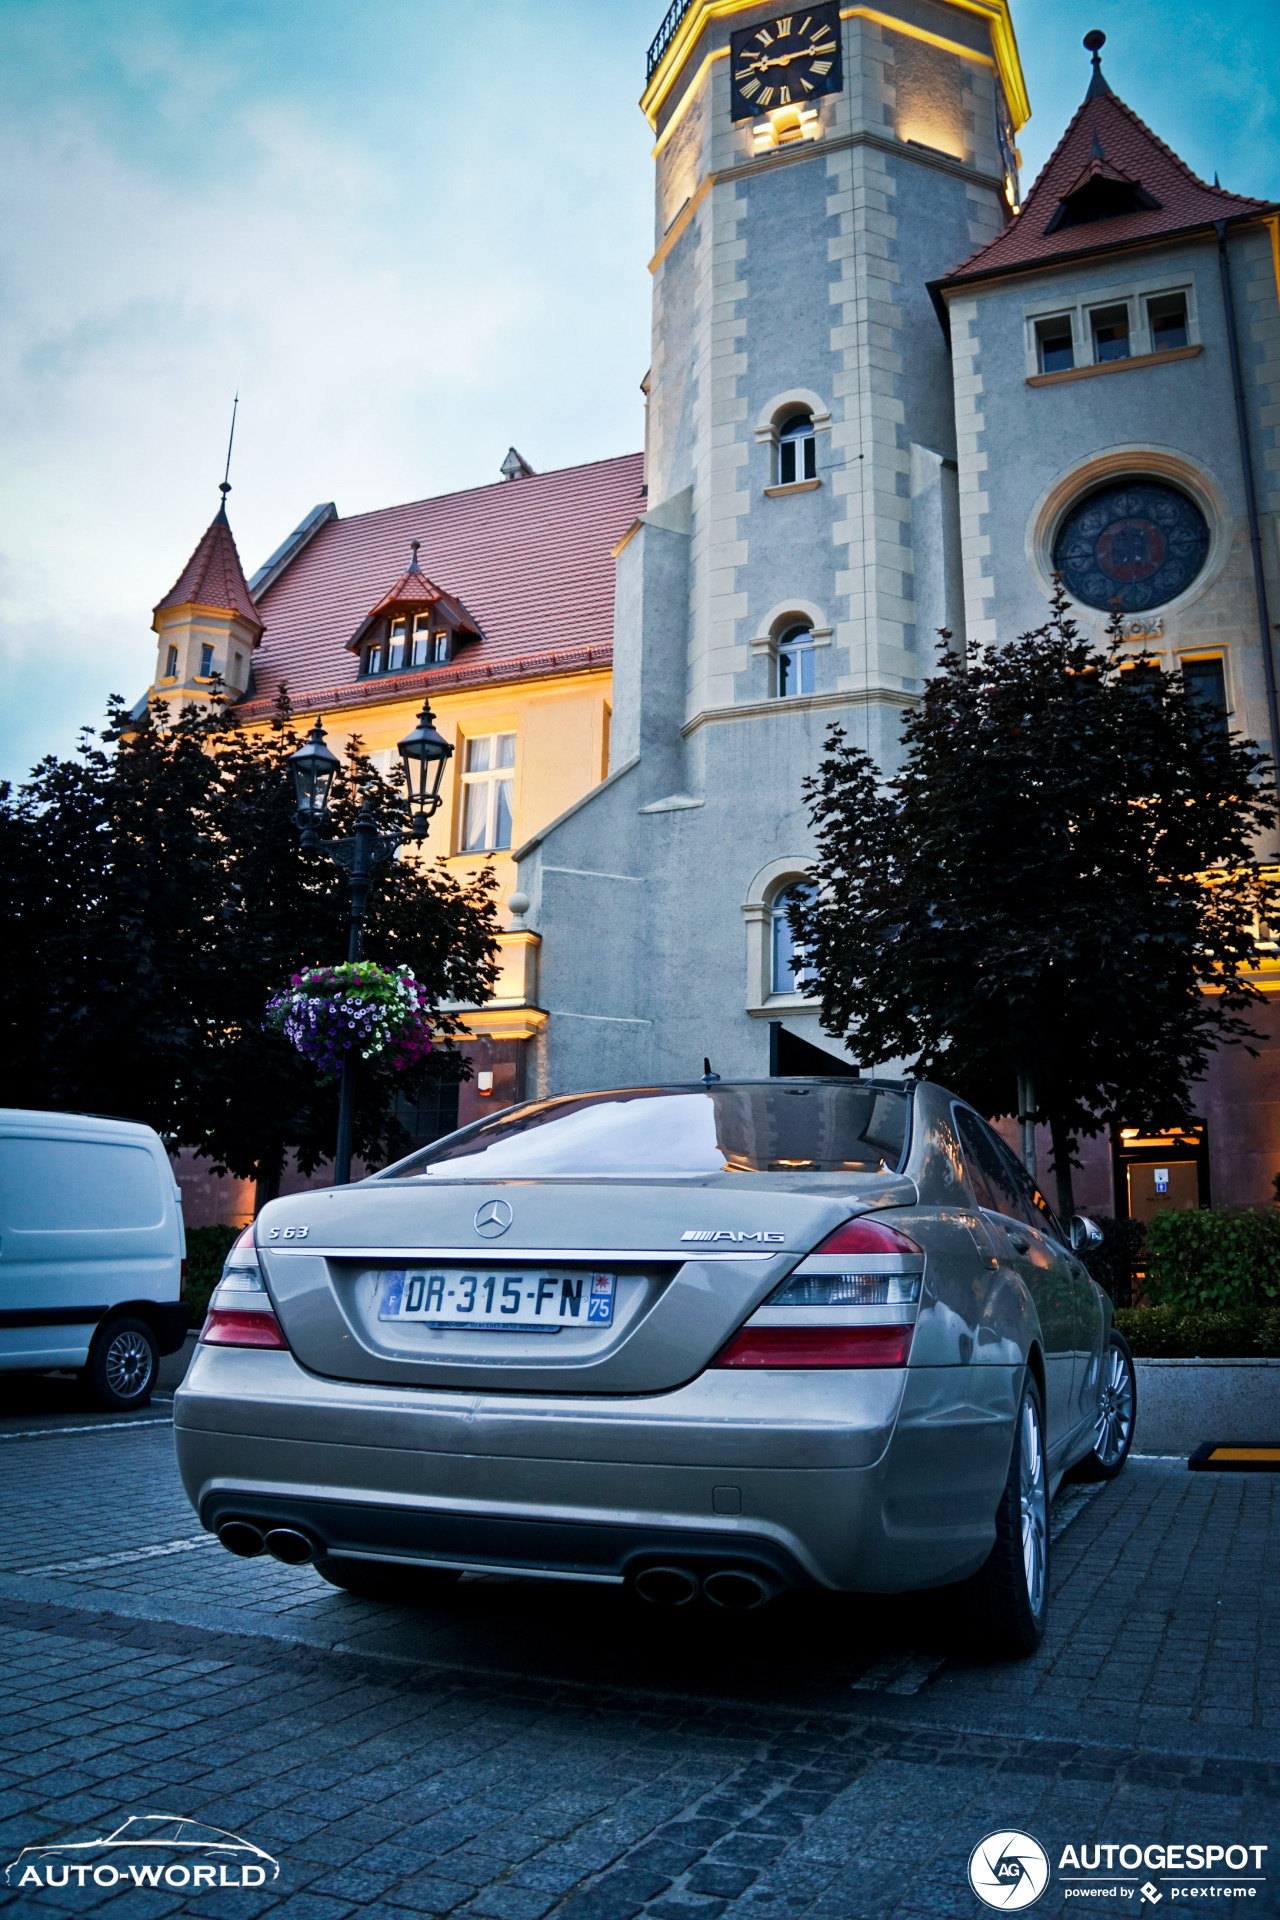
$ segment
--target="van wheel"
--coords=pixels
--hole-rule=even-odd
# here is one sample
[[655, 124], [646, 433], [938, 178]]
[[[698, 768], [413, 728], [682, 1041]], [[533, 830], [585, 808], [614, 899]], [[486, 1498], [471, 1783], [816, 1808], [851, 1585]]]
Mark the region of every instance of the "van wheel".
[[399, 1566], [386, 1562], [363, 1561], [339, 1556], [325, 1556], [313, 1560], [316, 1571], [329, 1583], [357, 1596], [392, 1604], [428, 1603], [441, 1598], [455, 1586], [462, 1576], [458, 1570], [410, 1565]]
[[1048, 1479], [1041, 1398], [1037, 1384], [1028, 1370], [1023, 1386], [1007, 1479], [996, 1514], [996, 1542], [986, 1563], [968, 1582], [970, 1637], [976, 1651], [1003, 1659], [1024, 1657], [1035, 1651], [1044, 1635], [1048, 1606], [1049, 1568]]
[[97, 1404], [109, 1410], [131, 1410], [148, 1404], [155, 1384], [159, 1358], [156, 1338], [151, 1328], [139, 1318], [121, 1317], [109, 1321], [99, 1330], [92, 1345], [84, 1377]]

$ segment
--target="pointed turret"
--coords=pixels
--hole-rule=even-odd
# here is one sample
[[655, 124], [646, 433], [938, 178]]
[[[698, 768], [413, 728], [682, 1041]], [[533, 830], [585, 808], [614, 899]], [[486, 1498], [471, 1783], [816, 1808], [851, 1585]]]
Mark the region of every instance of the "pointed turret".
[[1096, 29], [1084, 37], [1092, 58], [1092, 72], [1084, 99], [1018, 213], [1001, 234], [934, 285], [935, 294], [996, 275], [1213, 228], [1215, 224], [1268, 211], [1269, 203], [1228, 192], [1200, 180], [1111, 89], [1102, 72], [1100, 54], [1106, 36]]
[[250, 592], [227, 517], [226, 501], [229, 485], [223, 481], [221, 506], [174, 584], [154, 608], [152, 625], [159, 638], [154, 693], [186, 702], [210, 699], [220, 678], [224, 697], [234, 700], [243, 696], [249, 686], [251, 657], [265, 628]]

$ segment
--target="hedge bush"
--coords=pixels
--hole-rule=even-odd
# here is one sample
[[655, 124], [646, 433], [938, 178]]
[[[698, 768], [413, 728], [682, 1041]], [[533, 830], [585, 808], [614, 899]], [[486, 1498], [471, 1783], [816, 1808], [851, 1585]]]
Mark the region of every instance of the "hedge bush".
[[210, 1295], [220, 1276], [226, 1255], [241, 1230], [233, 1226], [213, 1225], [186, 1228], [187, 1273], [184, 1297], [190, 1309], [192, 1327], [198, 1331], [206, 1312]]
[[1081, 1249], [1080, 1257], [1093, 1278], [1119, 1309], [1131, 1306], [1135, 1279], [1142, 1265], [1144, 1231], [1141, 1223], [1131, 1219], [1102, 1216], [1095, 1221], [1104, 1235], [1100, 1244]]
[[1159, 1212], [1146, 1226], [1144, 1294], [1154, 1304], [1221, 1313], [1280, 1305], [1280, 1209], [1271, 1206], [1262, 1209], [1216, 1208]]
[[1235, 1309], [1227, 1311], [1190, 1310], [1175, 1305], [1166, 1304], [1115, 1310], [1115, 1322], [1138, 1358], [1251, 1358], [1280, 1357], [1280, 1307]]

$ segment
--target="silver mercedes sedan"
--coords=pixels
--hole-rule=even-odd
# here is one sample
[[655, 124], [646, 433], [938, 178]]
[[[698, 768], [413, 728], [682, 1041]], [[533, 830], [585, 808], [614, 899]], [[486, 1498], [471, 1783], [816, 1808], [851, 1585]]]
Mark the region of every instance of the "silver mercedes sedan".
[[599, 1092], [527, 1103], [465, 1128], [358, 1184], [273, 1201], [233, 1247], [174, 1410], [179, 1470], [202, 1523], [233, 1553], [312, 1563], [324, 1578], [356, 1594], [419, 1600], [469, 1570], [626, 1585], [653, 1604], [755, 1607], [786, 1588], [885, 1593], [953, 1586], [974, 1643], [1003, 1656], [1031, 1652], [1044, 1632], [1048, 1591], [1048, 1504], [1065, 1472], [1114, 1477], [1131, 1446], [1136, 1406], [1133, 1362], [1076, 1250], [1098, 1232], [1082, 1218], [1065, 1231], [1015, 1157], [975, 1110], [937, 1085], [847, 1078], [697, 1083]]

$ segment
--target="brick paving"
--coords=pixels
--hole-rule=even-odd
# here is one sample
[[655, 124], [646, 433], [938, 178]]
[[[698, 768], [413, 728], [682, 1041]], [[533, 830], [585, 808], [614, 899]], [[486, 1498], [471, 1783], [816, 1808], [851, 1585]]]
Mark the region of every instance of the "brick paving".
[[[22, 1912], [62, 1912], [128, 1901], [127, 1912], [340, 1920], [348, 1914], [469, 1914], [479, 1920], [720, 1920], [873, 1920], [984, 1913], [965, 1879], [969, 1850], [992, 1828], [1018, 1828], [1040, 1839], [1055, 1862], [1066, 1844], [1188, 1842], [1271, 1846], [1277, 1870], [1246, 1899], [1252, 1913], [1280, 1913], [1280, 1483], [1275, 1476], [1190, 1475], [1182, 1462], [1140, 1460], [1080, 1508], [1056, 1544], [1052, 1627], [1032, 1661], [990, 1668], [966, 1662], [952, 1643], [942, 1595], [879, 1603], [798, 1596], [752, 1616], [657, 1615], [616, 1592], [469, 1578], [441, 1605], [412, 1610], [374, 1606], [326, 1588], [313, 1573], [204, 1548], [175, 1476], [168, 1429], [81, 1420], [82, 1430], [17, 1440], [0, 1422], [0, 1865], [35, 1842], [106, 1834], [132, 1813], [176, 1813], [237, 1832], [280, 1859], [280, 1879], [259, 1891], [29, 1890], [0, 1898]], [[1114, 1876], [1124, 1895], [1075, 1899], [1056, 1876], [1034, 1912], [1150, 1910], [1137, 1888], [1147, 1872]], [[1155, 1873], [1165, 1912], [1175, 1905], [1173, 1883]]]

